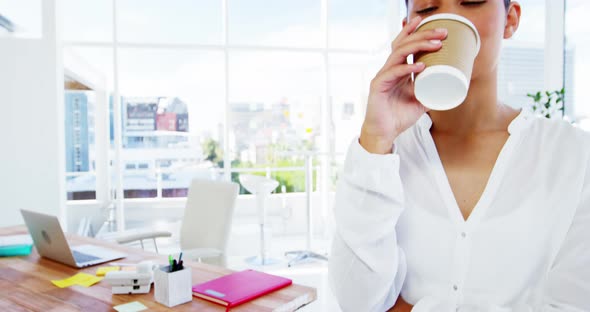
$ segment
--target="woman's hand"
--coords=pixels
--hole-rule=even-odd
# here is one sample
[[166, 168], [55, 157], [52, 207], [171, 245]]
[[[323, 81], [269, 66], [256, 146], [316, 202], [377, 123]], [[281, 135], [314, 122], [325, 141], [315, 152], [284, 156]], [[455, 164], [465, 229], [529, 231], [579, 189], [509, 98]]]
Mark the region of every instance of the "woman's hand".
[[421, 17], [416, 17], [406, 24], [400, 33], [392, 43], [392, 51], [384, 65], [371, 82], [365, 119], [361, 130], [360, 143], [368, 152], [380, 154], [390, 153], [394, 141], [397, 136], [414, 124], [428, 110], [415, 98], [411, 74], [423, 71], [425, 67], [424, 63], [407, 64], [407, 56], [424, 51], [438, 51], [442, 46], [441, 40], [446, 38], [447, 33], [446, 29], [429, 30], [414, 32], [421, 21]]

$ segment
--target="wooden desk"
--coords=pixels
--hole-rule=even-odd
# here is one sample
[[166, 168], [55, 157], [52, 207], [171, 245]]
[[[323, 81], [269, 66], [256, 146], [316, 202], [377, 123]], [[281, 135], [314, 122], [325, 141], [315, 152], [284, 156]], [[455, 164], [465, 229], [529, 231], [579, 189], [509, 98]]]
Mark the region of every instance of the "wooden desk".
[[[27, 257], [0, 257], [0, 311], [53, 311], [57, 312], [82, 311], [116, 311], [111, 307], [134, 301], [138, 301], [145, 305], [151, 311], [225, 311], [224, 307], [193, 297], [192, 302], [180, 305], [171, 309], [156, 302], [153, 293], [153, 284], [149, 294], [126, 295], [112, 295], [110, 285], [102, 281], [88, 288], [76, 285], [62, 289], [53, 285], [49, 280], [60, 280], [71, 276], [79, 272], [94, 274], [98, 266], [81, 269], [77, 269], [40, 257], [34, 247], [32, 253]], [[314, 288], [294, 284], [285, 288], [234, 308], [230, 311], [294, 311], [315, 300], [317, 295]], [[67, 235], [69, 241], [72, 246], [84, 244], [94, 244], [118, 250], [127, 254], [125, 259], [116, 260], [116, 262], [136, 263], [143, 260], [152, 260], [156, 263], [166, 264], [167, 257], [139, 250], [94, 239], [71, 235]], [[186, 265], [192, 267], [192, 274], [193, 284], [205, 282], [232, 272], [231, 270], [220, 267], [205, 264], [186, 261]], [[0, 235], [7, 235], [26, 234], [28, 230], [23, 226], [0, 228]]]

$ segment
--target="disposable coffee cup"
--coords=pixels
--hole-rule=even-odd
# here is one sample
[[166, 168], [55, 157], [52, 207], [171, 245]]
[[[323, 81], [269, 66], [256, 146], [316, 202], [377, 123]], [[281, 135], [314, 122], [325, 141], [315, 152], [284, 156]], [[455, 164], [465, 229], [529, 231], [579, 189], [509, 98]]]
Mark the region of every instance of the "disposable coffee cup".
[[434, 52], [422, 52], [414, 55], [414, 62], [421, 62], [425, 63], [425, 69], [415, 77], [414, 88], [416, 99], [426, 107], [433, 110], [450, 110], [460, 105], [466, 98], [469, 88], [474, 61], [480, 49], [480, 37], [474, 25], [467, 19], [461, 16], [453, 14], [437, 14], [424, 19], [417, 28], [416, 32], [440, 28], [444, 28], [448, 30], [447, 38], [442, 41], [442, 48]]

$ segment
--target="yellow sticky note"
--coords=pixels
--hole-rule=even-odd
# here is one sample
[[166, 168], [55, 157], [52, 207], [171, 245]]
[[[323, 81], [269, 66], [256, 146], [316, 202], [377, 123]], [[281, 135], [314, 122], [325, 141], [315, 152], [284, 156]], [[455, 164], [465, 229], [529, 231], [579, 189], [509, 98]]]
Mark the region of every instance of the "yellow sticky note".
[[60, 288], [63, 288], [68, 287], [73, 285], [69, 279], [65, 279], [63, 280], [51, 280], [52, 283], [56, 286]]
[[109, 266], [107, 267], [99, 267], [96, 272], [96, 275], [99, 276], [105, 276], [106, 274], [107, 273], [113, 271], [119, 271], [120, 269], [120, 267], [118, 266]]
[[76, 284], [86, 287], [89, 287], [99, 282], [104, 278], [100, 277], [97, 277], [89, 274], [81, 273], [79, 274], [84, 274], [84, 276], [78, 279]]
[[96, 276], [84, 273], [79, 273], [71, 277], [61, 280], [52, 280], [51, 282], [58, 287], [62, 288], [69, 287], [76, 284], [81, 286], [88, 287], [98, 282], [103, 279], [100, 277], [96, 277]]
[[120, 305], [113, 307], [116, 311], [121, 312], [134, 312], [146, 310], [148, 308], [141, 303], [137, 301], [136, 301]]
[[59, 280], [52, 280], [51, 282], [58, 287], [63, 288], [71, 286], [76, 284], [76, 275], [73, 276], [65, 279]]

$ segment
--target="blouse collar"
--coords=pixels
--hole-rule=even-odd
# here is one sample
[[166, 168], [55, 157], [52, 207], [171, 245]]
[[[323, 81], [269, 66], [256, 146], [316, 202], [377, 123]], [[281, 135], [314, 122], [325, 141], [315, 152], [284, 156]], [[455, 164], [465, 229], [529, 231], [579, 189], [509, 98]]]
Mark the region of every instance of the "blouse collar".
[[[519, 114], [512, 120], [507, 129], [510, 135], [512, 135], [522, 131], [529, 125], [531, 120], [533, 116], [525, 109], [521, 109]], [[419, 128], [424, 131], [429, 131], [433, 123], [429, 115], [426, 113], [421, 116], [417, 122]]]

